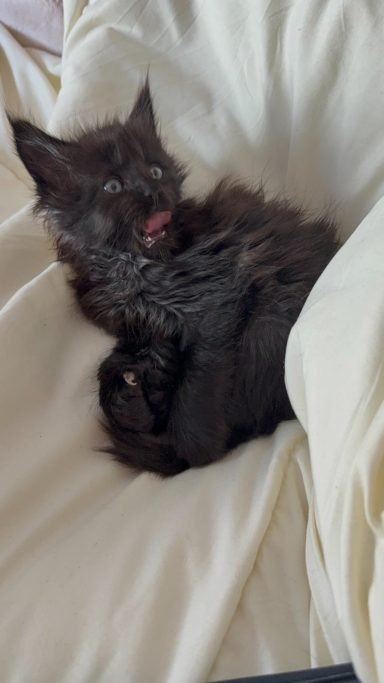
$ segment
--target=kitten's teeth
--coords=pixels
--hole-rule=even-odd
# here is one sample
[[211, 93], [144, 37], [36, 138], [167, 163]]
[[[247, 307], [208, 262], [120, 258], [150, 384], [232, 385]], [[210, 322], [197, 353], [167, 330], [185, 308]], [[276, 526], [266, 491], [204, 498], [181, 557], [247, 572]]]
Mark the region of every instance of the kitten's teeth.
[[150, 248], [157, 242], [161, 239], [165, 237], [167, 233], [165, 229], [156, 237], [151, 237], [150, 235], [146, 234], [143, 235], [143, 240], [147, 247]]

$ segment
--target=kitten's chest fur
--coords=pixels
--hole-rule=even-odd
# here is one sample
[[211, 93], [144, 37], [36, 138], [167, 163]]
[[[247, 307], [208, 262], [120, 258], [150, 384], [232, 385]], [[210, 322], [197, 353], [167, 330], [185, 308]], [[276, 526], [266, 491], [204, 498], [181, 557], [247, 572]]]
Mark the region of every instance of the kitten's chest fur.
[[266, 201], [261, 190], [252, 191], [240, 185], [222, 181], [204, 200], [187, 199], [179, 204], [174, 215], [174, 227], [179, 246], [179, 253], [166, 256], [162, 261], [139, 255], [134, 256], [114, 249], [70, 249], [65, 242], [59, 251], [61, 259], [70, 263], [74, 270], [72, 284], [85, 315], [116, 336], [128, 331], [130, 327], [139, 327], [144, 335], [205, 334], [215, 315], [218, 336], [237, 335], [250, 316], [264, 320], [278, 318], [284, 324], [295, 320], [313, 284], [336, 250], [337, 244], [333, 225], [324, 218], [309, 221], [299, 209], [285, 202]]

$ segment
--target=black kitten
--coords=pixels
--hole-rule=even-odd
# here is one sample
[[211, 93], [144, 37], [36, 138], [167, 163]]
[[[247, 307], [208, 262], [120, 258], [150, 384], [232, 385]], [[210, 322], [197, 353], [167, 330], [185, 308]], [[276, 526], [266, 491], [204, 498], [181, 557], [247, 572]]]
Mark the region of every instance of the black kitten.
[[18, 153], [35, 180], [37, 192], [36, 210], [44, 213], [57, 245], [59, 259], [72, 265], [73, 275], [71, 282], [85, 315], [122, 341], [100, 368], [100, 400], [106, 416], [115, 454], [124, 462], [165, 474], [174, 474], [186, 468], [206, 464], [223, 456], [228, 449], [255, 435], [272, 432], [280, 421], [294, 417], [284, 385], [284, 358], [288, 335], [313, 285], [338, 248], [333, 225], [327, 219], [308, 220], [300, 210], [285, 201], [266, 201], [261, 189], [254, 190], [223, 180], [204, 200], [179, 199], [184, 175], [183, 167], [166, 153], [158, 135], [148, 83], [144, 85], [126, 123], [113, 122], [66, 142], [51, 137], [25, 121], [11, 121]]

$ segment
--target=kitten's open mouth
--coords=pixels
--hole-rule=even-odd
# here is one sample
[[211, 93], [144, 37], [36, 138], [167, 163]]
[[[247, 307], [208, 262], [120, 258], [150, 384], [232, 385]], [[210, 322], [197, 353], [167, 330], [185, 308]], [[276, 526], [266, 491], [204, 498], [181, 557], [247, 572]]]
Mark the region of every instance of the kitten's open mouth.
[[172, 217], [171, 211], [160, 211], [152, 214], [144, 223], [144, 228], [143, 241], [148, 248], [152, 247], [157, 242], [167, 235], [166, 229], [170, 222]]

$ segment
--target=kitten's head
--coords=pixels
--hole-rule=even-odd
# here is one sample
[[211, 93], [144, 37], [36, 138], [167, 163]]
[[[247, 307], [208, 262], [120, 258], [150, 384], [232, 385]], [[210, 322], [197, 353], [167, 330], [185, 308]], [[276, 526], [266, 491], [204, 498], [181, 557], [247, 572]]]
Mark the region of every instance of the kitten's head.
[[148, 80], [139, 92], [131, 113], [124, 123], [116, 121], [86, 131], [67, 141], [52, 137], [25, 120], [10, 118], [17, 152], [35, 182], [37, 198], [36, 210], [47, 216], [49, 228], [60, 244], [70, 240], [73, 246], [108, 247], [155, 256], [165, 255], [178, 248], [178, 233], [172, 219], [175, 208], [180, 199], [185, 169], [166, 152], [158, 133]]

